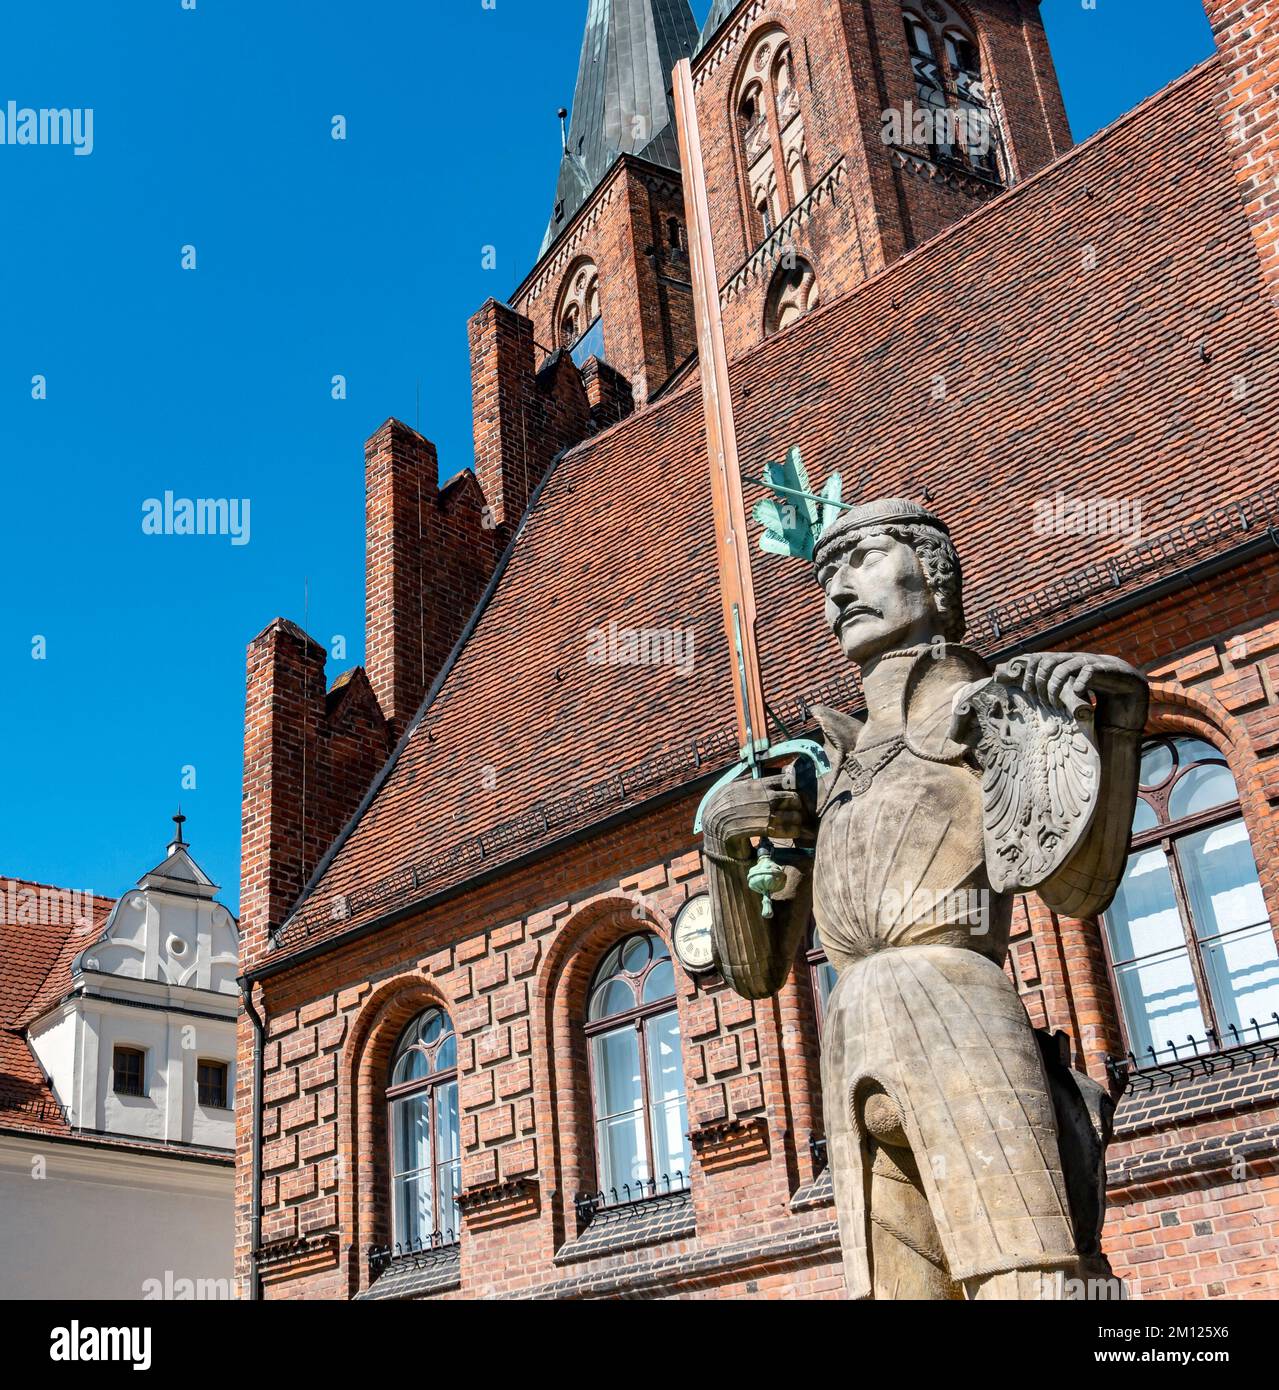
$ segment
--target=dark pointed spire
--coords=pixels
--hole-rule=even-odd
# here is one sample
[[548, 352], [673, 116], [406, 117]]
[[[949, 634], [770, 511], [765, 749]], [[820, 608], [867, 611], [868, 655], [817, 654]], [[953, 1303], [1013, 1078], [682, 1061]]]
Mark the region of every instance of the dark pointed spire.
[[179, 804], [177, 813], [172, 818], [175, 825], [175, 831], [173, 839], [168, 847], [169, 854], [173, 854], [177, 849], [188, 847], [183, 834], [183, 826], [187, 818], [183, 815]]
[[679, 168], [678, 145], [671, 94], [671, 71], [678, 60], [692, 55], [698, 43], [698, 30], [688, 0], [590, 0], [567, 144], [561, 163], [554, 210], [541, 250], [545, 251], [595, 190], [621, 153], [629, 153], [670, 168]]
[[713, 4], [701, 31], [700, 40], [697, 47], [699, 52], [737, 7], [741, 0], [713, 0]]

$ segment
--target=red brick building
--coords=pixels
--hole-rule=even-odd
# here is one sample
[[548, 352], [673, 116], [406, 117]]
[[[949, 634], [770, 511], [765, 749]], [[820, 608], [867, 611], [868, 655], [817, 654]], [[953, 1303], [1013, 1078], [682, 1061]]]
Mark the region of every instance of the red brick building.
[[[671, 955], [704, 887], [692, 815], [706, 786], [736, 755], [728, 656], [720, 627], [680, 187], [665, 73], [692, 52], [742, 458], [757, 465], [798, 444], [815, 480], [838, 468], [857, 495], [915, 495], [947, 517], [966, 565], [967, 641], [991, 658], [1040, 647], [1116, 652], [1149, 672], [1155, 696], [1129, 875], [1104, 923], [1056, 919], [1034, 900], [1021, 903], [1009, 963], [1031, 1016], [1119, 1098], [1105, 1248], [1140, 1297], [1262, 1297], [1279, 1295], [1279, 479], [1279, 135], [1279, 0], [1207, 0], [1219, 52], [1086, 143], [1072, 146], [1035, 0], [718, 0], [700, 37], [683, 0], [594, 0], [547, 244], [509, 307], [489, 301], [471, 322], [476, 466], [440, 488], [432, 445], [394, 420], [368, 442], [367, 667], [328, 682], [323, 648], [281, 619], [249, 646], [244, 809], [237, 1251], [243, 1291], [273, 1297], [841, 1296], [817, 1076], [824, 973], [819, 942], [809, 944], [778, 999], [753, 1005]], [[763, 672], [775, 714], [794, 732], [813, 727], [812, 703], [857, 707], [860, 696], [803, 570], [756, 557]]]

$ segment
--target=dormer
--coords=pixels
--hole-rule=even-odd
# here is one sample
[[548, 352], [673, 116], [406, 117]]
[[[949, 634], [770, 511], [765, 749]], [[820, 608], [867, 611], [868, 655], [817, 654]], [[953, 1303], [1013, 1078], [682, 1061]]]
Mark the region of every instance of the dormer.
[[194, 859], [182, 833], [182, 814], [164, 859], [118, 900], [101, 931], [72, 958], [62, 998], [29, 1023], [27, 1037], [74, 1129], [167, 1144], [226, 1150], [234, 1147], [235, 1031], [239, 1000], [237, 983], [239, 936], [236, 918], [216, 899], [217, 887]]

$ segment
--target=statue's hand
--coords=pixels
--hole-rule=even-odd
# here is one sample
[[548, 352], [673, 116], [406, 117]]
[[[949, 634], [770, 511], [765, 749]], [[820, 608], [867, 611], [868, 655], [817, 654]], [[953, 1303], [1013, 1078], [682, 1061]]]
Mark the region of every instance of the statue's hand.
[[802, 786], [797, 786], [795, 776], [788, 771], [755, 779], [742, 778], [723, 787], [708, 804], [703, 817], [703, 831], [707, 846], [716, 853], [745, 862], [751, 858], [751, 839], [765, 836], [774, 839], [812, 840], [813, 821], [810, 797]]
[[1027, 694], [1068, 716], [1073, 716], [1081, 704], [1091, 703], [1089, 697], [1095, 695], [1107, 705], [1106, 722], [1115, 727], [1140, 731], [1144, 724], [1148, 693], [1146, 678], [1127, 662], [1109, 655], [1047, 652], [1022, 655], [1001, 664], [995, 672], [996, 681], [1021, 686]]

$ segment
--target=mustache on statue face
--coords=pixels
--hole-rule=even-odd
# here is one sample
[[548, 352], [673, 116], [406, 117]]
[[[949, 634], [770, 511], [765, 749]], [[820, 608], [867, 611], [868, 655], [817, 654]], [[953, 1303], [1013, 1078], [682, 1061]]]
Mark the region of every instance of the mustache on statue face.
[[841, 610], [836, 620], [835, 629], [838, 634], [845, 626], [855, 618], [866, 616], [883, 617], [882, 611], [872, 606], [864, 604], [850, 604]]

